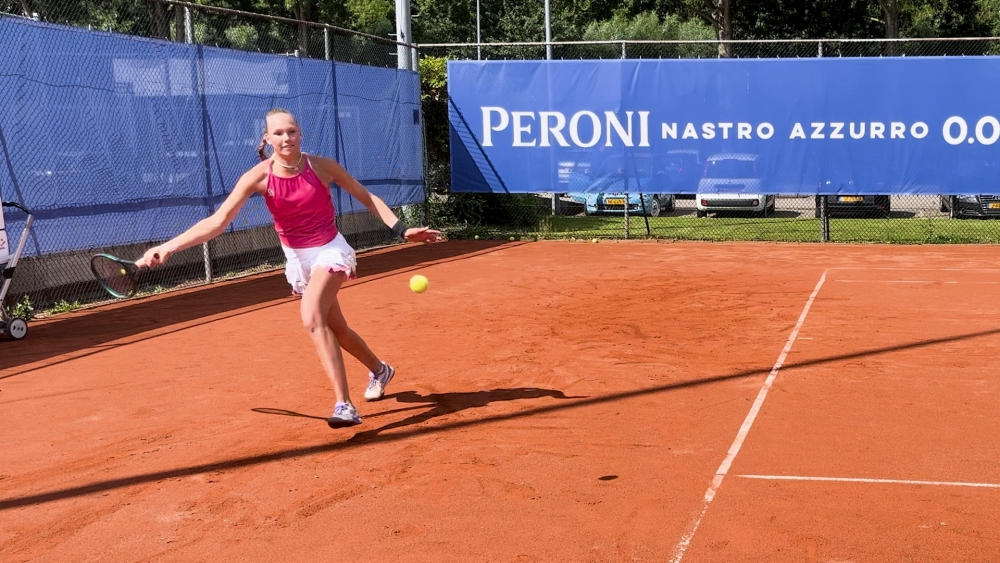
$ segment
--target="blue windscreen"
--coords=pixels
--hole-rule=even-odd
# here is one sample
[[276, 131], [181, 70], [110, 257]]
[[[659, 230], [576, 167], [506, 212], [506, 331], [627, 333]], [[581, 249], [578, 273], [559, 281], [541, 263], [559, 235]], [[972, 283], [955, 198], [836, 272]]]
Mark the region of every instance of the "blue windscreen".
[[[255, 164], [266, 112], [274, 106], [293, 111], [303, 131], [303, 151], [337, 159], [355, 178], [392, 207], [424, 201], [419, 79], [415, 72], [320, 60], [219, 49], [66, 27], [13, 18], [0, 18], [0, 38], [4, 47], [0, 67], [0, 199], [22, 203], [37, 215], [26, 254], [35, 255], [162, 240], [175, 236], [211, 212], [224, 200], [242, 173]], [[268, 225], [272, 222], [261, 197], [253, 197], [229, 229], [238, 230]], [[338, 214], [366, 209], [333, 185]], [[17, 230], [18, 213], [8, 213], [8, 230]]]

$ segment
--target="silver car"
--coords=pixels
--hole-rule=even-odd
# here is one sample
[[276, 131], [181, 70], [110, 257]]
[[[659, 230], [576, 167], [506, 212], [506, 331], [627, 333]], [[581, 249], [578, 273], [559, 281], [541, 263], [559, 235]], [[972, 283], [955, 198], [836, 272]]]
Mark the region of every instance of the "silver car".
[[726, 211], [735, 211], [752, 212], [767, 216], [775, 210], [776, 194], [764, 194], [764, 184], [758, 162], [759, 156], [755, 154], [741, 153], [725, 153], [711, 156], [705, 162], [704, 172], [698, 186], [696, 197], [697, 217], [705, 217], [709, 212]]

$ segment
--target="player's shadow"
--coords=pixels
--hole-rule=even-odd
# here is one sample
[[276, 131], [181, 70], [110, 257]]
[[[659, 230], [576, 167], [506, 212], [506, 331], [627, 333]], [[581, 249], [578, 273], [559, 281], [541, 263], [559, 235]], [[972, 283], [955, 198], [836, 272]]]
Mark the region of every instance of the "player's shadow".
[[371, 430], [360, 432], [353, 437], [351, 441], [363, 441], [375, 438], [378, 434], [391, 430], [421, 424], [435, 418], [466, 410], [487, 407], [490, 403], [527, 399], [537, 399], [547, 397], [563, 400], [568, 399], [582, 399], [587, 397], [581, 396], [568, 396], [558, 390], [535, 388], [507, 388], [468, 392], [433, 393], [425, 395], [421, 395], [413, 391], [407, 391], [386, 395], [384, 400], [395, 400], [400, 403], [421, 403], [420, 406], [397, 409], [393, 412], [422, 408], [427, 408], [425, 411]]
[[[327, 417], [318, 415], [301, 413], [285, 409], [265, 407], [250, 408], [250, 410], [258, 413], [293, 417], [308, 418], [326, 421]], [[365, 419], [380, 417], [395, 413], [422, 409], [427, 407], [421, 405], [407, 407], [363, 415]]]

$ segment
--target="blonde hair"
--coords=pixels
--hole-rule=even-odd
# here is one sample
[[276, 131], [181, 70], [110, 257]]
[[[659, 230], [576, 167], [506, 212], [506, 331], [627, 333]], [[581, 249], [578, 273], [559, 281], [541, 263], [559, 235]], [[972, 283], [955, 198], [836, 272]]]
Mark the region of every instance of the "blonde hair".
[[280, 114], [286, 114], [290, 116], [295, 120], [295, 116], [288, 110], [283, 108], [275, 107], [268, 111], [265, 116], [264, 129], [260, 143], [257, 150], [260, 160], [263, 161], [267, 159], [266, 151], [267, 141], [266, 143], [267, 127], [267, 118], [273, 115]]

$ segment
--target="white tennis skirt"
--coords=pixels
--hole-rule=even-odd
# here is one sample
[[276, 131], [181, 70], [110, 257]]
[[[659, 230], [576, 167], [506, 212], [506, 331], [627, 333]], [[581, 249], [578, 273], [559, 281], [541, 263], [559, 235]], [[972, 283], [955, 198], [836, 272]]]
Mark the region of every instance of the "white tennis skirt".
[[334, 240], [322, 246], [295, 249], [282, 245], [286, 260], [285, 274], [287, 280], [292, 287], [292, 292], [301, 295], [308, 284], [313, 270], [317, 268], [323, 268], [332, 273], [337, 272], [346, 272], [349, 280], [356, 277], [356, 253], [339, 232]]

